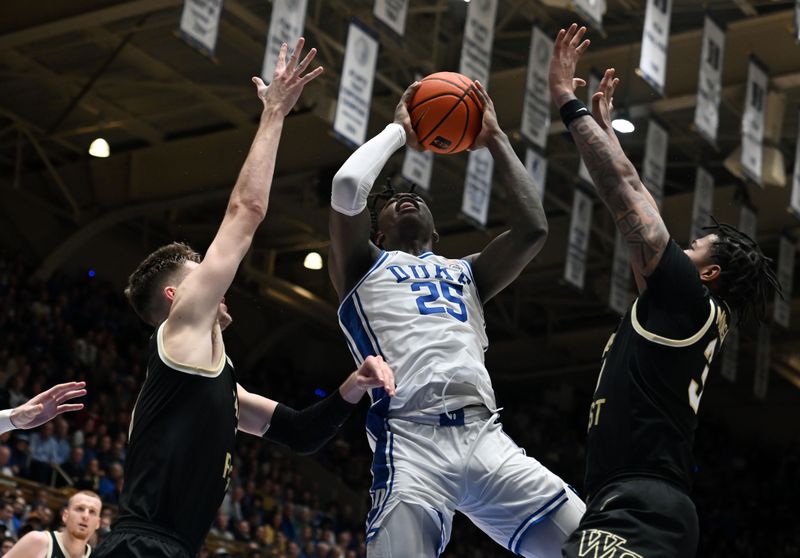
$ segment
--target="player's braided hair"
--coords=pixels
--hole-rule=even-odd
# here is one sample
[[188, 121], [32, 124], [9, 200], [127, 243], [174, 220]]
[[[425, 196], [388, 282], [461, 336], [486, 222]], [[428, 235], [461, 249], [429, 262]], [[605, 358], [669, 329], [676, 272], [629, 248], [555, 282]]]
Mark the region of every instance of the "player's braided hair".
[[738, 323], [744, 323], [751, 316], [763, 323], [766, 319], [766, 307], [772, 292], [776, 290], [782, 298], [781, 286], [771, 264], [773, 260], [764, 255], [756, 242], [747, 235], [730, 225], [719, 222], [712, 216], [713, 224], [703, 228], [710, 233], [715, 234], [717, 238], [713, 245], [712, 256], [715, 262], [721, 267], [718, 296], [736, 313]]
[[[378, 218], [387, 201], [403, 191], [392, 185], [392, 177], [387, 177], [386, 184], [382, 191], [370, 194], [369, 199], [370, 199], [369, 208], [371, 220], [371, 237], [374, 242], [378, 229]], [[415, 193], [417, 185], [412, 182], [406, 191], [410, 193]]]
[[188, 245], [180, 242], [174, 242], [159, 248], [149, 255], [130, 276], [124, 292], [131, 305], [138, 315], [146, 322], [152, 325], [157, 325], [155, 316], [158, 299], [157, 293], [158, 289], [164, 286], [171, 274], [180, 269], [187, 261], [200, 262], [202, 257]]

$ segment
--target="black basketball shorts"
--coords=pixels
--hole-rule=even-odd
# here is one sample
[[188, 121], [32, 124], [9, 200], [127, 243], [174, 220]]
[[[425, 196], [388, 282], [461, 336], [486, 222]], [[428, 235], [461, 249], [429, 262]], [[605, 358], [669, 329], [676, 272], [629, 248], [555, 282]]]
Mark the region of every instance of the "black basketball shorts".
[[686, 493], [670, 482], [652, 478], [636, 477], [613, 481], [600, 489], [590, 502], [578, 527], [562, 546], [562, 556], [566, 558], [597, 558], [602, 557], [627, 558], [693, 558], [696, 554], [698, 543], [698, 518], [694, 504]]

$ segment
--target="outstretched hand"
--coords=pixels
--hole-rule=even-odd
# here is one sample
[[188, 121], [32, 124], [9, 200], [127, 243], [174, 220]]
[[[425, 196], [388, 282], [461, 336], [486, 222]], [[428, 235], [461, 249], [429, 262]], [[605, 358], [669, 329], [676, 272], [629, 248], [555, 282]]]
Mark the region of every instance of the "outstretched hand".
[[561, 29], [556, 37], [549, 69], [549, 84], [551, 95], [556, 106], [560, 107], [570, 100], [575, 98], [574, 92], [577, 87], [586, 85], [585, 80], [575, 77], [576, 66], [580, 57], [590, 44], [588, 39], [581, 41], [586, 32], [586, 27], [579, 27], [574, 22], [567, 30]]
[[401, 125], [404, 129], [406, 137], [406, 145], [418, 151], [423, 151], [424, 149], [420, 143], [412, 125], [408, 108], [414, 95], [422, 83], [418, 81], [414, 81], [404, 92], [401, 97], [395, 110], [394, 123]]
[[477, 79], [473, 90], [483, 106], [483, 110], [481, 126], [481, 130], [469, 150], [475, 150], [486, 147], [491, 138], [503, 133], [499, 125], [493, 102], [482, 84]]
[[323, 71], [322, 66], [318, 67], [304, 75], [303, 73], [316, 56], [317, 50], [313, 47], [301, 62], [299, 60], [304, 44], [304, 38], [300, 37], [297, 42], [291, 57], [287, 60], [288, 45], [284, 42], [281, 47], [277, 63], [272, 75], [272, 82], [268, 86], [258, 77], [253, 77], [252, 81], [256, 85], [258, 97], [262, 100], [265, 111], [275, 111], [285, 117], [294, 106], [302, 92], [305, 85], [320, 75]]
[[10, 418], [12, 423], [16, 428], [25, 429], [35, 428], [51, 420], [58, 415], [66, 412], [83, 410], [84, 404], [69, 404], [64, 402], [86, 395], [85, 382], [70, 382], [56, 385], [44, 392], [37, 395], [25, 403], [12, 410]]
[[614, 92], [620, 81], [615, 75], [615, 68], [606, 69], [597, 91], [592, 96], [592, 114], [595, 120], [604, 131], [612, 133], [613, 99]]
[[394, 375], [392, 370], [381, 356], [368, 356], [356, 372], [352, 373], [351, 375], [340, 388], [340, 393], [345, 400], [351, 403], [357, 403], [366, 391], [373, 388], [383, 388], [389, 396], [394, 396], [396, 392]]

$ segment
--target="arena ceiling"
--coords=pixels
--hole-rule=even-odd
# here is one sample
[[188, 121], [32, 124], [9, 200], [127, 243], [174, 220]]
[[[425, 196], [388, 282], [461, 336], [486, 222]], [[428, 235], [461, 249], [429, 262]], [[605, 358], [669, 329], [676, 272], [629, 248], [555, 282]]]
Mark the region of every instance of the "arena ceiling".
[[[76, 0], [69, 2], [12, 2], [5, 6], [0, 28], [0, 163], [4, 238], [36, 258], [42, 278], [59, 269], [93, 264], [118, 282], [147, 250], [168, 239], [184, 239], [204, 249], [213, 234], [255, 128], [260, 107], [249, 79], [260, 72], [271, 4], [262, 0], [225, 0], [216, 53], [210, 60], [189, 46], [177, 34], [181, 0]], [[769, 67], [770, 87], [786, 104], [774, 142], [783, 154], [788, 175], [794, 152], [800, 96], [800, 48], [793, 40], [792, 2], [760, 0], [674, 0], [665, 98], [660, 97], [636, 75], [645, 1], [609, 0], [603, 35], [590, 31], [593, 44], [578, 73], [613, 66], [623, 79], [616, 103], [628, 107], [639, 129], [621, 140], [634, 163], [641, 163], [646, 117], [655, 113], [669, 127], [670, 141], [664, 215], [676, 239], [687, 241], [695, 170], [701, 161], [716, 176], [715, 212], [721, 219], [736, 223], [740, 198], [748, 195], [759, 210], [759, 238], [768, 253], [776, 255], [778, 235], [797, 230], [798, 222], [786, 212], [788, 188], [743, 186], [722, 164], [738, 144], [748, 56], [756, 53]], [[351, 152], [330, 133], [348, 24], [356, 16], [379, 32], [381, 43], [370, 125], [373, 133], [390, 120], [399, 95], [416, 74], [458, 68], [466, 4], [459, 0], [410, 1], [406, 38], [398, 39], [373, 21], [372, 1], [310, 0], [305, 24], [307, 43], [318, 47], [325, 74], [306, 91], [284, 130], [269, 213], [241, 273], [240, 291], [259, 290], [267, 309], [280, 309], [281, 320], [251, 317], [260, 324], [242, 337], [272, 339], [253, 361], [306, 324], [338, 343], [334, 298], [325, 273], [302, 268], [303, 255], [310, 249], [326, 250], [330, 176]], [[580, 294], [561, 283], [567, 228], [578, 159], [555, 117], [547, 152], [549, 167], [545, 205], [552, 228], [546, 249], [513, 286], [487, 306], [487, 320], [494, 345], [488, 357], [497, 382], [516, 382], [538, 375], [594, 370], [604, 341], [617, 318], [606, 308], [614, 230], [602, 206], [596, 204], [586, 290]], [[519, 126], [531, 28], [534, 21], [551, 34], [576, 19], [565, 0], [499, 0], [490, 86], [502, 124], [522, 151]], [[442, 237], [440, 252], [456, 256], [474, 252], [502, 229], [510, 208], [499, 185], [495, 186], [487, 230], [477, 230], [458, 217], [466, 156], [438, 157], [434, 166], [432, 205]], [[727, 27], [720, 137], [716, 150], [692, 131], [701, 31], [706, 8]], [[795, 344], [800, 328], [795, 324], [789, 332], [775, 327], [773, 366], [800, 381], [800, 351]], [[110, 142], [112, 157], [101, 160], [88, 157], [87, 146], [99, 134]], [[799, 289], [795, 287], [794, 324], [800, 323]], [[386, 166], [389, 174], [399, 173], [399, 157]]]

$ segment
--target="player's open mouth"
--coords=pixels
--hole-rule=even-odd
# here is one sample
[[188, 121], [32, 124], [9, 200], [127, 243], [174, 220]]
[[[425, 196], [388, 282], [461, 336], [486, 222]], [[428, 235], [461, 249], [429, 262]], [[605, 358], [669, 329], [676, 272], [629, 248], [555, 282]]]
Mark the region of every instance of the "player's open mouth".
[[402, 213], [410, 211], [419, 211], [419, 207], [416, 201], [407, 198], [396, 204], [396, 209], [398, 213]]

